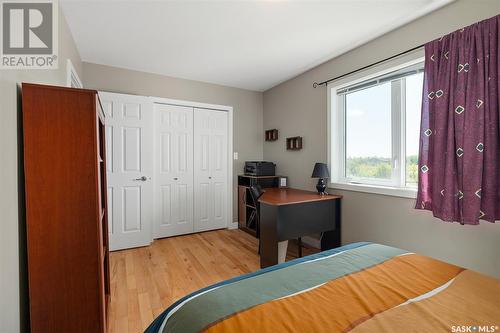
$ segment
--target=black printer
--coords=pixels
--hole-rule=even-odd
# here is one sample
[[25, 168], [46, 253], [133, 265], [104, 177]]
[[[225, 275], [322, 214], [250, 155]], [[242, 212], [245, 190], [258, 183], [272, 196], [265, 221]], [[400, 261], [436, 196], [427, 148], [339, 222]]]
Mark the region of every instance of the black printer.
[[275, 176], [275, 169], [276, 165], [275, 164], [271, 162], [261, 161], [246, 161], [244, 171], [245, 175], [254, 176]]

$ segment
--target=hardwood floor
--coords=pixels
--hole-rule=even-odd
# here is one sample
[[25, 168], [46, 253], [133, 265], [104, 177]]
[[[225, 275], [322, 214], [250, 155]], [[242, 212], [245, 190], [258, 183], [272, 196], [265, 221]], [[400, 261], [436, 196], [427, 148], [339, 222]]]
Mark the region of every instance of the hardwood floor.
[[[128, 332], [132, 333], [143, 332], [157, 315], [182, 296], [201, 288], [229, 278], [254, 271], [259, 269], [259, 257], [257, 253], [258, 240], [243, 231], [237, 230], [220, 230], [162, 239], [154, 241], [151, 246], [114, 252], [110, 253], [111, 298], [108, 314], [108, 332]], [[287, 260], [295, 258], [297, 251], [297, 245], [292, 243], [288, 246]], [[315, 249], [303, 248], [303, 256], [319, 251]]]

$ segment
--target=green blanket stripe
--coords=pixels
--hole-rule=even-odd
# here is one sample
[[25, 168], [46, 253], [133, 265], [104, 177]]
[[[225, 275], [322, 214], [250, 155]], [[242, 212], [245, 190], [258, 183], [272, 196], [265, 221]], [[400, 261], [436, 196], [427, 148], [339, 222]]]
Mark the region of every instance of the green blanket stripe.
[[332, 280], [367, 268], [381, 263], [393, 257], [408, 252], [403, 250], [378, 244], [369, 244], [369, 245], [349, 250], [332, 257], [316, 261], [308, 262], [288, 267], [226, 285], [197, 297], [189, 301], [176, 311], [168, 320], [162, 332], [198, 332], [209, 325], [232, 314], [275, 299], [290, 295]]

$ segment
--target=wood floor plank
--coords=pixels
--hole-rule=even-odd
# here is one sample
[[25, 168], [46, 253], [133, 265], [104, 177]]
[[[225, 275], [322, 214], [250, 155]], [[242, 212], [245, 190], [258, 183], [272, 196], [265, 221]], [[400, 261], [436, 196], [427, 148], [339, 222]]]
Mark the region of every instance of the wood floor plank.
[[[118, 251], [110, 253], [110, 277], [111, 298], [108, 310], [108, 332], [113, 333], [135, 333], [142, 332], [148, 327], [152, 320], [178, 299], [196, 290], [239, 275], [255, 271], [260, 268], [258, 251], [258, 239], [240, 230], [219, 230], [156, 240], [149, 246], [140, 248]], [[296, 243], [290, 241], [288, 249], [287, 260], [295, 258], [297, 253]], [[306, 247], [303, 251], [305, 256], [318, 251]]]

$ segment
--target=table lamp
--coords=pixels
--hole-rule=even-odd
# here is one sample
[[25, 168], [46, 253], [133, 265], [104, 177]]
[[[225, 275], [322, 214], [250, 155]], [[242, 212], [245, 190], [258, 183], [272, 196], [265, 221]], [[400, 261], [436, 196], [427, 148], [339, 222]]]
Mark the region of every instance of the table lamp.
[[322, 195], [327, 194], [325, 191], [327, 186], [326, 183], [326, 179], [330, 177], [330, 172], [329, 174], [328, 166], [324, 163], [316, 163], [314, 167], [314, 169], [311, 178], [319, 178], [316, 186], [318, 193]]

